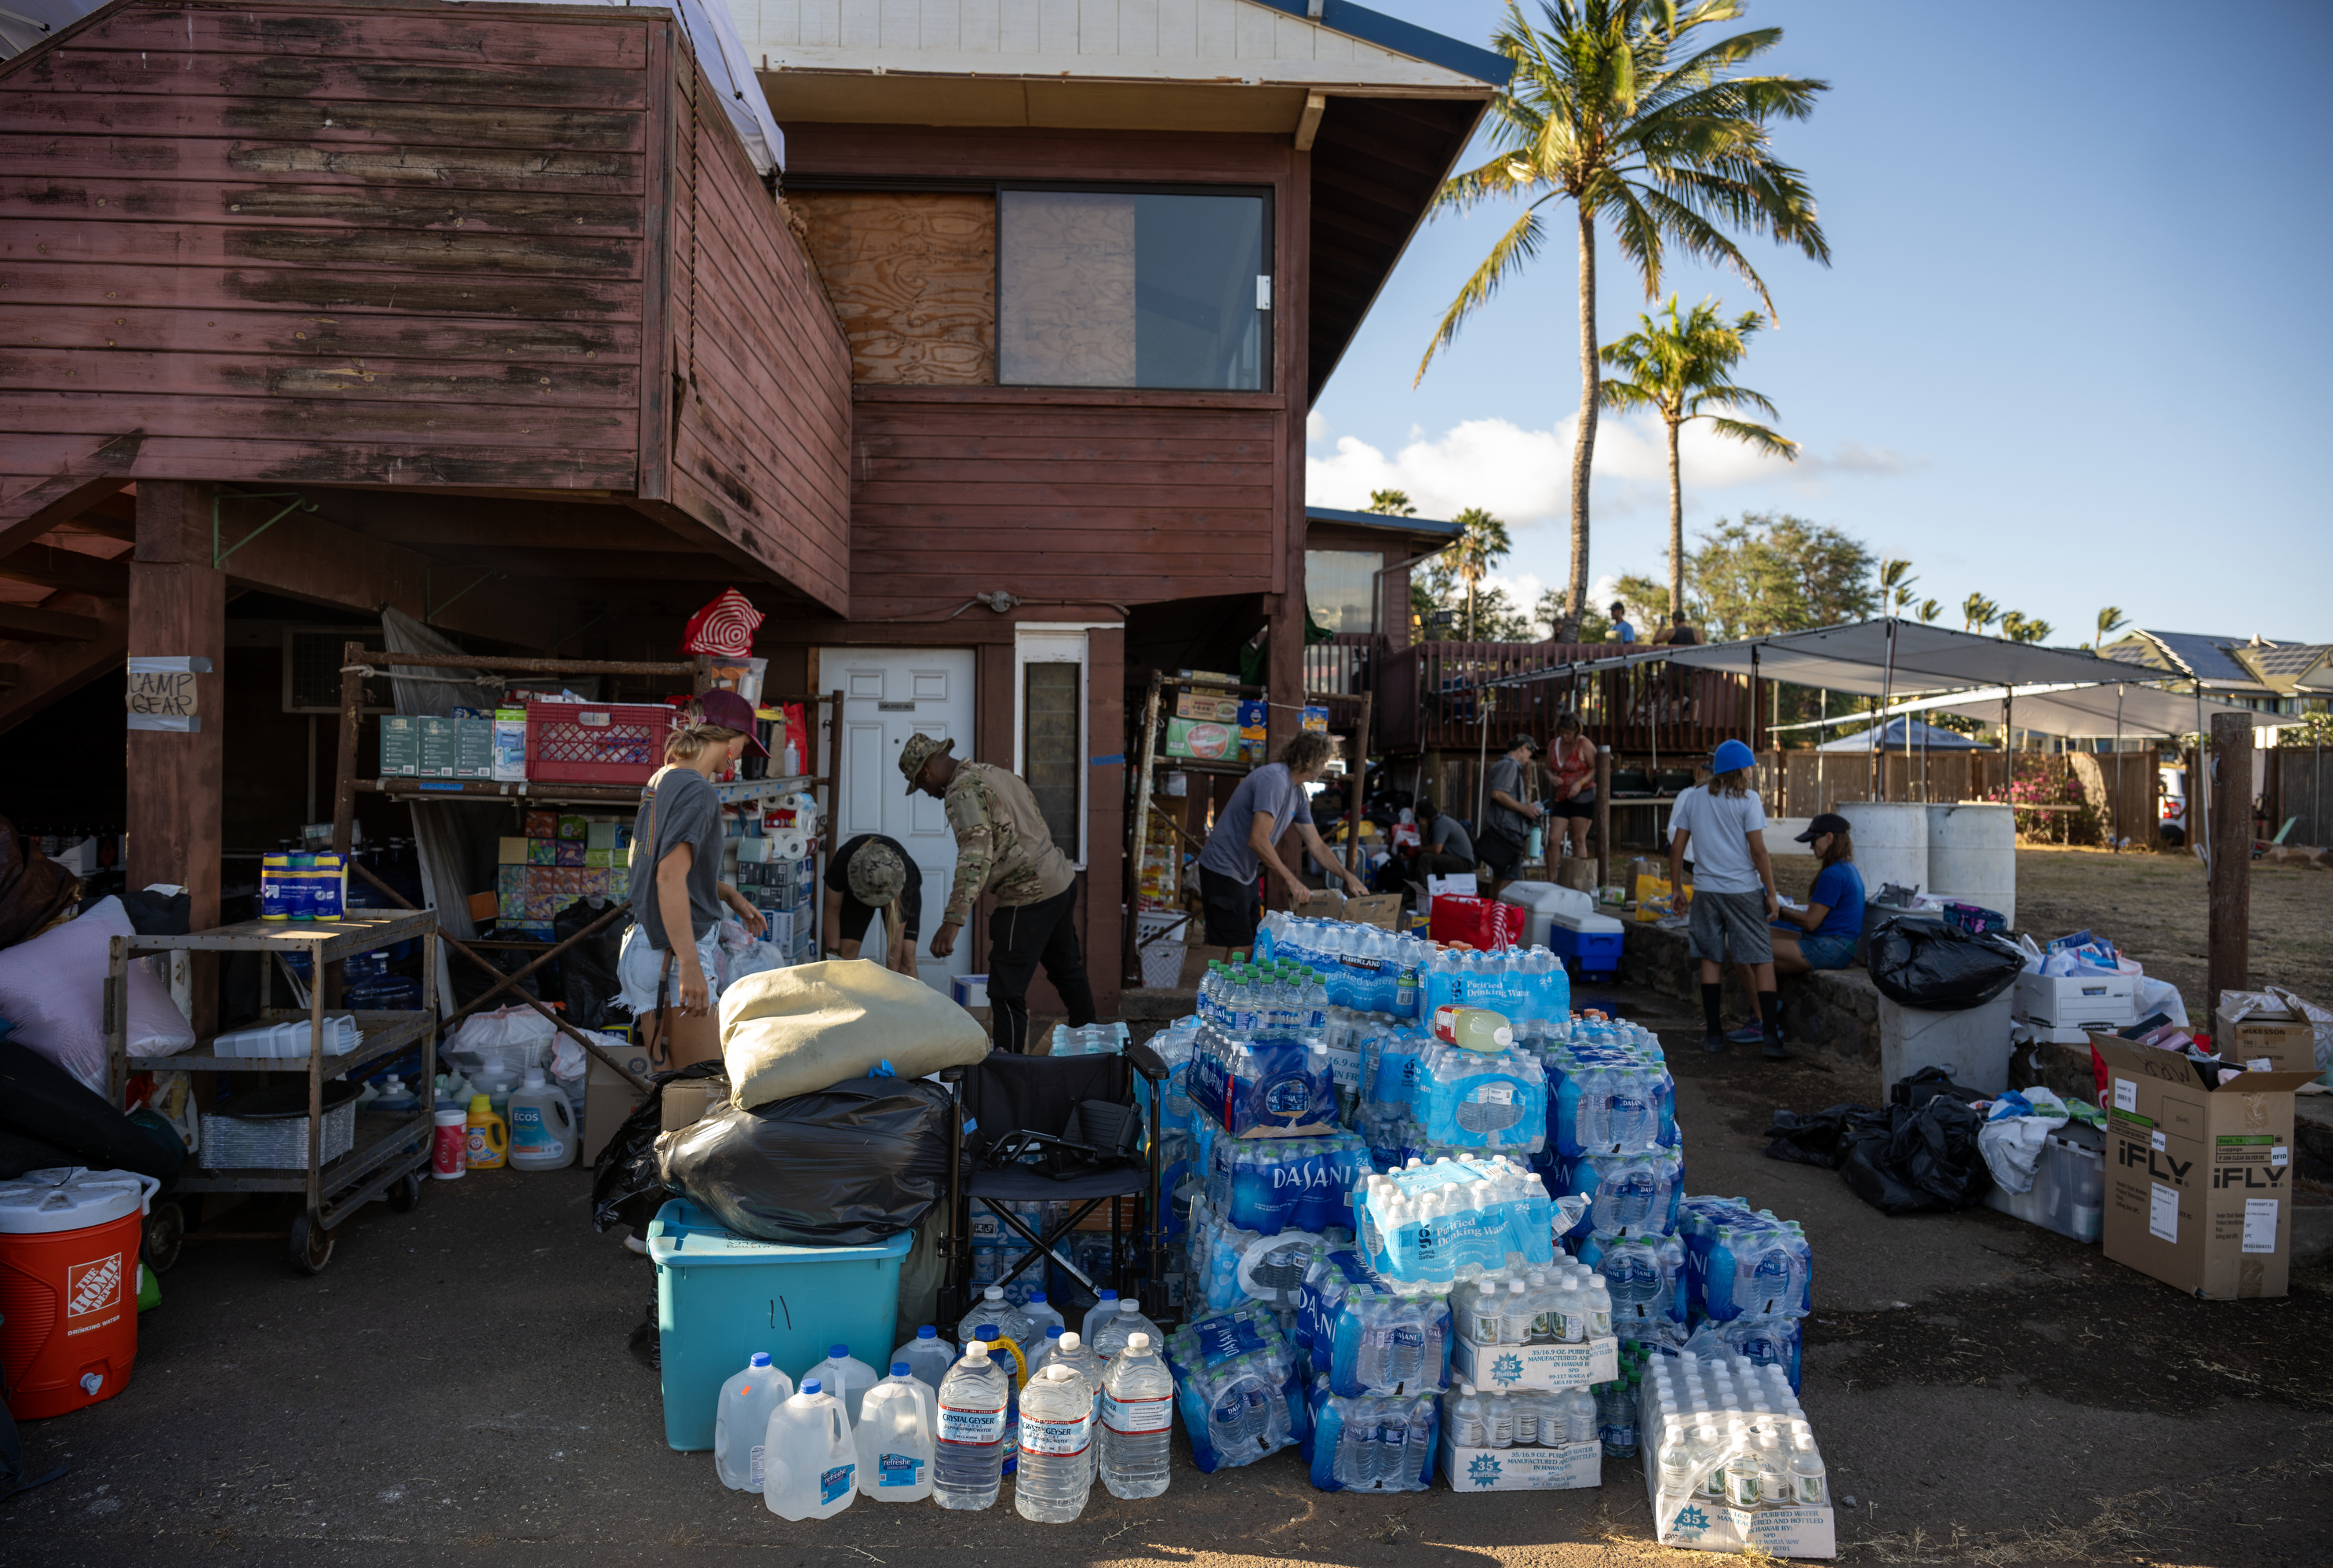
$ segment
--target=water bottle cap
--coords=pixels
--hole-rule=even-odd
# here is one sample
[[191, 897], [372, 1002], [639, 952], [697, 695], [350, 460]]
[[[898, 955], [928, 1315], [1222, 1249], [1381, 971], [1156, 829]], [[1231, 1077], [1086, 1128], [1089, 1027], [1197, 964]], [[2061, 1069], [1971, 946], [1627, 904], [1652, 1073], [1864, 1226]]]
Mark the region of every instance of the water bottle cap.
[[988, 1342], [976, 1339], [965, 1346], [965, 1360], [985, 1363], [989, 1353]]
[[1102, 1302], [1109, 1302], [1118, 1299], [1118, 1294], [1114, 1289], [1103, 1288], [1098, 1291], [1098, 1299]]
[[1131, 1299], [1121, 1300], [1118, 1306], [1121, 1313], [1139, 1313], [1139, 1303]]
[[[1147, 1352], [1150, 1348], [1151, 1340], [1147, 1333], [1137, 1332], [1130, 1335], [1128, 1342], [1128, 1350], [1138, 1352]], [[1063, 1368], [1064, 1372], [1069, 1369]]]
[[836, 1343], [830, 1346], [830, 1358], [840, 1361], [846, 1359], [850, 1356], [850, 1347], [845, 1343]]
[[984, 1294], [984, 1299], [989, 1301], [997, 1301], [1003, 1299], [1003, 1294], [1002, 1287], [994, 1284], [985, 1288]]
[[800, 1392], [805, 1395], [816, 1394], [822, 1391], [821, 1380], [815, 1378], [808, 1378], [801, 1385]]
[[936, 1326], [929, 1324], [920, 1325], [917, 1332], [917, 1339], [921, 1340], [936, 1339]]
[[1470, 1383], [1462, 1382], [1459, 1386], [1464, 1396], [1468, 1397], [1475, 1397], [1477, 1391], [1474, 1386]]
[[979, 1325], [975, 1331], [975, 1341], [984, 1343], [996, 1341], [1000, 1336], [1000, 1332], [994, 1325]]
[[1045, 1336], [1050, 1340], [1059, 1340], [1066, 1332], [1062, 1326], [1056, 1324], [1050, 1324], [1045, 1331]]
[[1063, 1352], [1072, 1352], [1079, 1348], [1082, 1342], [1079, 1332], [1064, 1330], [1061, 1334], [1060, 1346]]
[[905, 1377], [910, 1374], [911, 1371], [910, 1363], [903, 1361], [892, 1362], [889, 1370], [892, 1376], [897, 1377]]
[[1041, 1290], [1032, 1290], [1029, 1295], [1029, 1304], [1043, 1303], [1047, 1299], [1044, 1292]]
[[767, 1368], [773, 1363], [769, 1353], [756, 1352], [749, 1359], [749, 1366], [755, 1369]]
[[1072, 1370], [1065, 1365], [1055, 1363], [1043, 1368], [1042, 1375], [1051, 1381], [1063, 1381], [1074, 1375]]

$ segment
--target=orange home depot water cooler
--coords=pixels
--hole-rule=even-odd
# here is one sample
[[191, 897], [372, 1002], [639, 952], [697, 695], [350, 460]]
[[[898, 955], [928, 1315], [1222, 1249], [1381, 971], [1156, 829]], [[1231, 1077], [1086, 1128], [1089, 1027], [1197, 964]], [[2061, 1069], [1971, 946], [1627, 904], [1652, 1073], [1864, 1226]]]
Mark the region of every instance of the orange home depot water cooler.
[[135, 1358], [139, 1255], [144, 1212], [159, 1182], [129, 1172], [63, 1169], [36, 1171], [0, 1183], [0, 1368], [8, 1409], [18, 1420], [59, 1416], [113, 1396], [127, 1387]]

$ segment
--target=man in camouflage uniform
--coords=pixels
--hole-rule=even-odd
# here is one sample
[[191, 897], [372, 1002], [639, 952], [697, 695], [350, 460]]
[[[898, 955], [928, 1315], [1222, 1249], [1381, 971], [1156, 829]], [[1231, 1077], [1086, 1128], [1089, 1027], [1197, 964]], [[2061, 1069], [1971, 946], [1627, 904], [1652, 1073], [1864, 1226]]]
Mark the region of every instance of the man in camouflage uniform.
[[955, 759], [952, 740], [937, 740], [918, 732], [905, 744], [898, 762], [910, 794], [919, 790], [941, 801], [958, 847], [954, 881], [945, 913], [929, 944], [934, 957], [947, 957], [981, 894], [994, 895], [987, 987], [995, 1047], [1020, 1053], [1030, 1050], [1026, 992], [1040, 963], [1067, 1009], [1072, 1027], [1093, 1023], [1097, 1013], [1076, 930], [1076, 875], [1057, 846], [1025, 782], [1000, 766]]

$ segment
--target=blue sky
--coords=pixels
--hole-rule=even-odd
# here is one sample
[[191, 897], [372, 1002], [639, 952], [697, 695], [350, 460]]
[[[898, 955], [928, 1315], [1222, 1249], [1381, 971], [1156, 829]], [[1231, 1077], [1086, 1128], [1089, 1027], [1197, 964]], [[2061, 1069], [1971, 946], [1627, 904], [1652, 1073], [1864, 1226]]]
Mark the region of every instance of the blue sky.
[[[2102, 604], [2158, 629], [2333, 641], [2333, 504], [2327, 500], [2322, 370], [2333, 343], [2322, 284], [2332, 224], [2318, 132], [2333, 6], [1976, 3], [1947, 7], [1848, 0], [1754, 0], [1743, 24], [1785, 29], [1763, 68], [1830, 82], [1812, 120], [1778, 129], [1778, 151], [1808, 175], [1834, 255], [1828, 269], [1760, 240], [1745, 247], [1774, 295], [1781, 323], [1754, 341], [1740, 379], [1772, 398], [1805, 454], [1794, 467], [1690, 436], [1685, 449], [1686, 534], [1744, 509], [1784, 509], [1858, 534], [1881, 554], [1907, 556], [1953, 626], [1972, 591], [2054, 623], [2053, 642], [2084, 641]], [[1376, 485], [1401, 484], [1431, 516], [1481, 504], [1509, 520], [1518, 546], [1503, 574], [1531, 599], [1568, 572], [1568, 478], [1579, 380], [1571, 209], [1550, 207], [1554, 243], [1410, 386], [1435, 320], [1515, 209], [1435, 219], [1416, 238], [1314, 410], [1309, 497], [1317, 505], [1361, 506]], [[1607, 417], [1599, 427], [1589, 576], [1666, 572], [1666, 481], [1658, 426]], [[1492, 0], [1370, 0], [1376, 8], [1470, 42], [1486, 42], [1503, 8]], [[1606, 235], [1600, 249], [1599, 335], [1621, 336], [1648, 305]], [[1746, 310], [1756, 301], [1739, 278], [1695, 267], [1671, 269], [1663, 291]]]

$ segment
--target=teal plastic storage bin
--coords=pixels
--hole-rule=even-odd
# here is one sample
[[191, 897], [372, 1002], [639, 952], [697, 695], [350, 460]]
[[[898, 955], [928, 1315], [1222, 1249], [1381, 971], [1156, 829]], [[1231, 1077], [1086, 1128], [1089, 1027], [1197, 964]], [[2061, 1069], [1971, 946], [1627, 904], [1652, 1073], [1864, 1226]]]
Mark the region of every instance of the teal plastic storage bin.
[[656, 1265], [662, 1387], [667, 1443], [677, 1451], [709, 1451], [713, 1446], [718, 1397], [723, 1381], [744, 1367], [753, 1352], [764, 1352], [795, 1381], [840, 1342], [867, 1365], [885, 1367], [897, 1343], [896, 1304], [902, 1260], [913, 1244], [912, 1231], [872, 1246], [814, 1247], [765, 1242], [731, 1233], [685, 1199], [665, 1204], [648, 1228], [648, 1254]]

